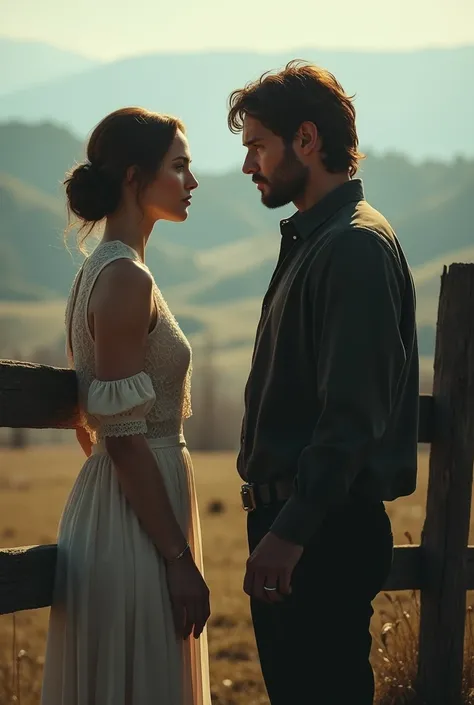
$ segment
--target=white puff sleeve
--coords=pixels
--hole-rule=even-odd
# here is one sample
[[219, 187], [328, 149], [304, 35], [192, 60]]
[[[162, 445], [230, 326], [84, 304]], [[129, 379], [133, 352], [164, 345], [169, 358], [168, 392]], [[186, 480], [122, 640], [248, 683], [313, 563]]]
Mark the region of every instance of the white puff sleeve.
[[144, 434], [147, 430], [146, 416], [151, 409], [156, 399], [155, 393], [151, 379], [144, 371], [124, 379], [108, 381], [93, 380], [88, 392], [87, 407], [87, 413], [99, 422], [99, 432], [101, 436], [120, 436]]

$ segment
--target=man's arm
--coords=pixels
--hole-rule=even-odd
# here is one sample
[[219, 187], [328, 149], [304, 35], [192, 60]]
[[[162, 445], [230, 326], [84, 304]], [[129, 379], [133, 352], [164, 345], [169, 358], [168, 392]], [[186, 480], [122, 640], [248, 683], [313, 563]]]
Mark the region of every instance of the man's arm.
[[390, 416], [406, 357], [399, 330], [400, 314], [404, 283], [402, 272], [395, 255], [377, 235], [363, 230], [352, 230], [337, 237], [330, 252], [321, 299], [315, 300], [315, 315], [320, 320], [321, 337], [316, 343], [319, 348], [317, 379], [318, 406], [321, 410], [310, 444], [303, 450], [299, 458], [294, 494], [288, 501], [273, 524], [271, 532], [280, 538], [303, 546], [312, 536], [329, 510], [344, 501], [373, 443], [383, 436]]

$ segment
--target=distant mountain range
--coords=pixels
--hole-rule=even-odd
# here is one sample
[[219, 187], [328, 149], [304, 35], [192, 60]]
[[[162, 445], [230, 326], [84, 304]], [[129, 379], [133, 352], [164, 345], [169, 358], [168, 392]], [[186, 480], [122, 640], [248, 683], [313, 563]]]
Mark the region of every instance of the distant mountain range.
[[0, 120], [17, 119], [33, 123], [52, 120], [65, 126], [82, 139], [107, 112], [127, 104], [137, 104], [181, 116], [186, 121], [196, 166], [203, 172], [224, 172], [237, 167], [243, 155], [239, 137], [229, 134], [226, 123], [227, 98], [232, 90], [259, 76], [263, 71], [281, 67], [291, 58], [301, 58], [316, 62], [332, 71], [350, 94], [355, 93], [359, 132], [363, 148], [379, 154], [402, 151], [416, 161], [429, 158], [450, 159], [456, 155], [474, 156], [474, 102], [467, 87], [471, 84], [474, 73], [474, 47], [436, 49], [408, 52], [352, 52], [319, 50], [313, 47], [271, 54], [241, 52], [186, 54], [153, 54], [99, 64], [49, 48], [29, 44], [10, 46], [4, 40], [0, 44], [0, 67], [9, 66], [8, 71], [0, 70]]
[[14, 39], [0, 36], [0, 96], [24, 89], [29, 89], [34, 86], [90, 69], [99, 62], [78, 54], [56, 48], [44, 43]]
[[[247, 366], [260, 304], [276, 260], [279, 244], [278, 220], [292, 212], [290, 208], [271, 211], [263, 207], [250, 180], [236, 170], [222, 176], [199, 174], [200, 186], [193, 201], [190, 218], [182, 225], [163, 223], [153, 233], [147, 253], [148, 263], [186, 332], [196, 340], [204, 340], [210, 331], [218, 350], [221, 364], [241, 375]], [[60, 185], [65, 172], [83, 154], [83, 144], [63, 128], [50, 124], [32, 126], [14, 123], [0, 125], [0, 329], [3, 316], [11, 320], [21, 314], [25, 322], [21, 334], [25, 340], [41, 336], [41, 344], [62, 334], [62, 308], [74, 274], [82, 258], [71, 241], [69, 250], [65, 247], [63, 238], [67, 217]], [[361, 171], [368, 200], [387, 215], [396, 229], [414, 271], [417, 285], [421, 355], [432, 356], [440, 273], [444, 263], [474, 260], [474, 228], [471, 222], [471, 203], [474, 190], [474, 160], [460, 159], [449, 164], [434, 161], [418, 165], [399, 155], [381, 157], [369, 155]], [[43, 305], [48, 312], [50, 333], [46, 333], [38, 317]], [[51, 312], [56, 300], [58, 304], [56, 319]]]

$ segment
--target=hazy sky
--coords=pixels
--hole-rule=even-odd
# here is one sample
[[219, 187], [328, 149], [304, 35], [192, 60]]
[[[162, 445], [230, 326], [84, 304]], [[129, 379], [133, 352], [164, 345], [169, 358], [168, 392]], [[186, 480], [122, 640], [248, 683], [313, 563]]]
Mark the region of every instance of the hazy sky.
[[268, 51], [308, 46], [325, 48], [404, 49], [438, 46], [450, 46], [474, 43], [474, 0], [356, 0], [240, 0], [232, 2], [228, 0], [73, 0], [0, 0], [0, 35], [39, 40], [91, 56], [107, 59], [154, 51], [178, 52], [214, 49], [250, 49]]

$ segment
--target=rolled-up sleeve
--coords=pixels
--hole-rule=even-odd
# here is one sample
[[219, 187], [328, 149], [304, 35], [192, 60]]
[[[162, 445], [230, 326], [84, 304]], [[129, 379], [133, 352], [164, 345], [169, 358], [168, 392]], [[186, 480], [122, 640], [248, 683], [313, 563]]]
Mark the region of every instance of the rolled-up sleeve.
[[325, 270], [315, 290], [313, 302], [317, 374], [317, 417], [311, 441], [300, 454], [293, 494], [276, 519], [271, 531], [282, 538], [303, 546], [312, 537], [330, 509], [343, 503], [373, 444], [384, 435], [390, 417], [406, 358], [400, 331], [401, 304], [405, 282], [396, 254], [382, 237], [365, 230], [351, 230], [336, 237], [330, 248]]

